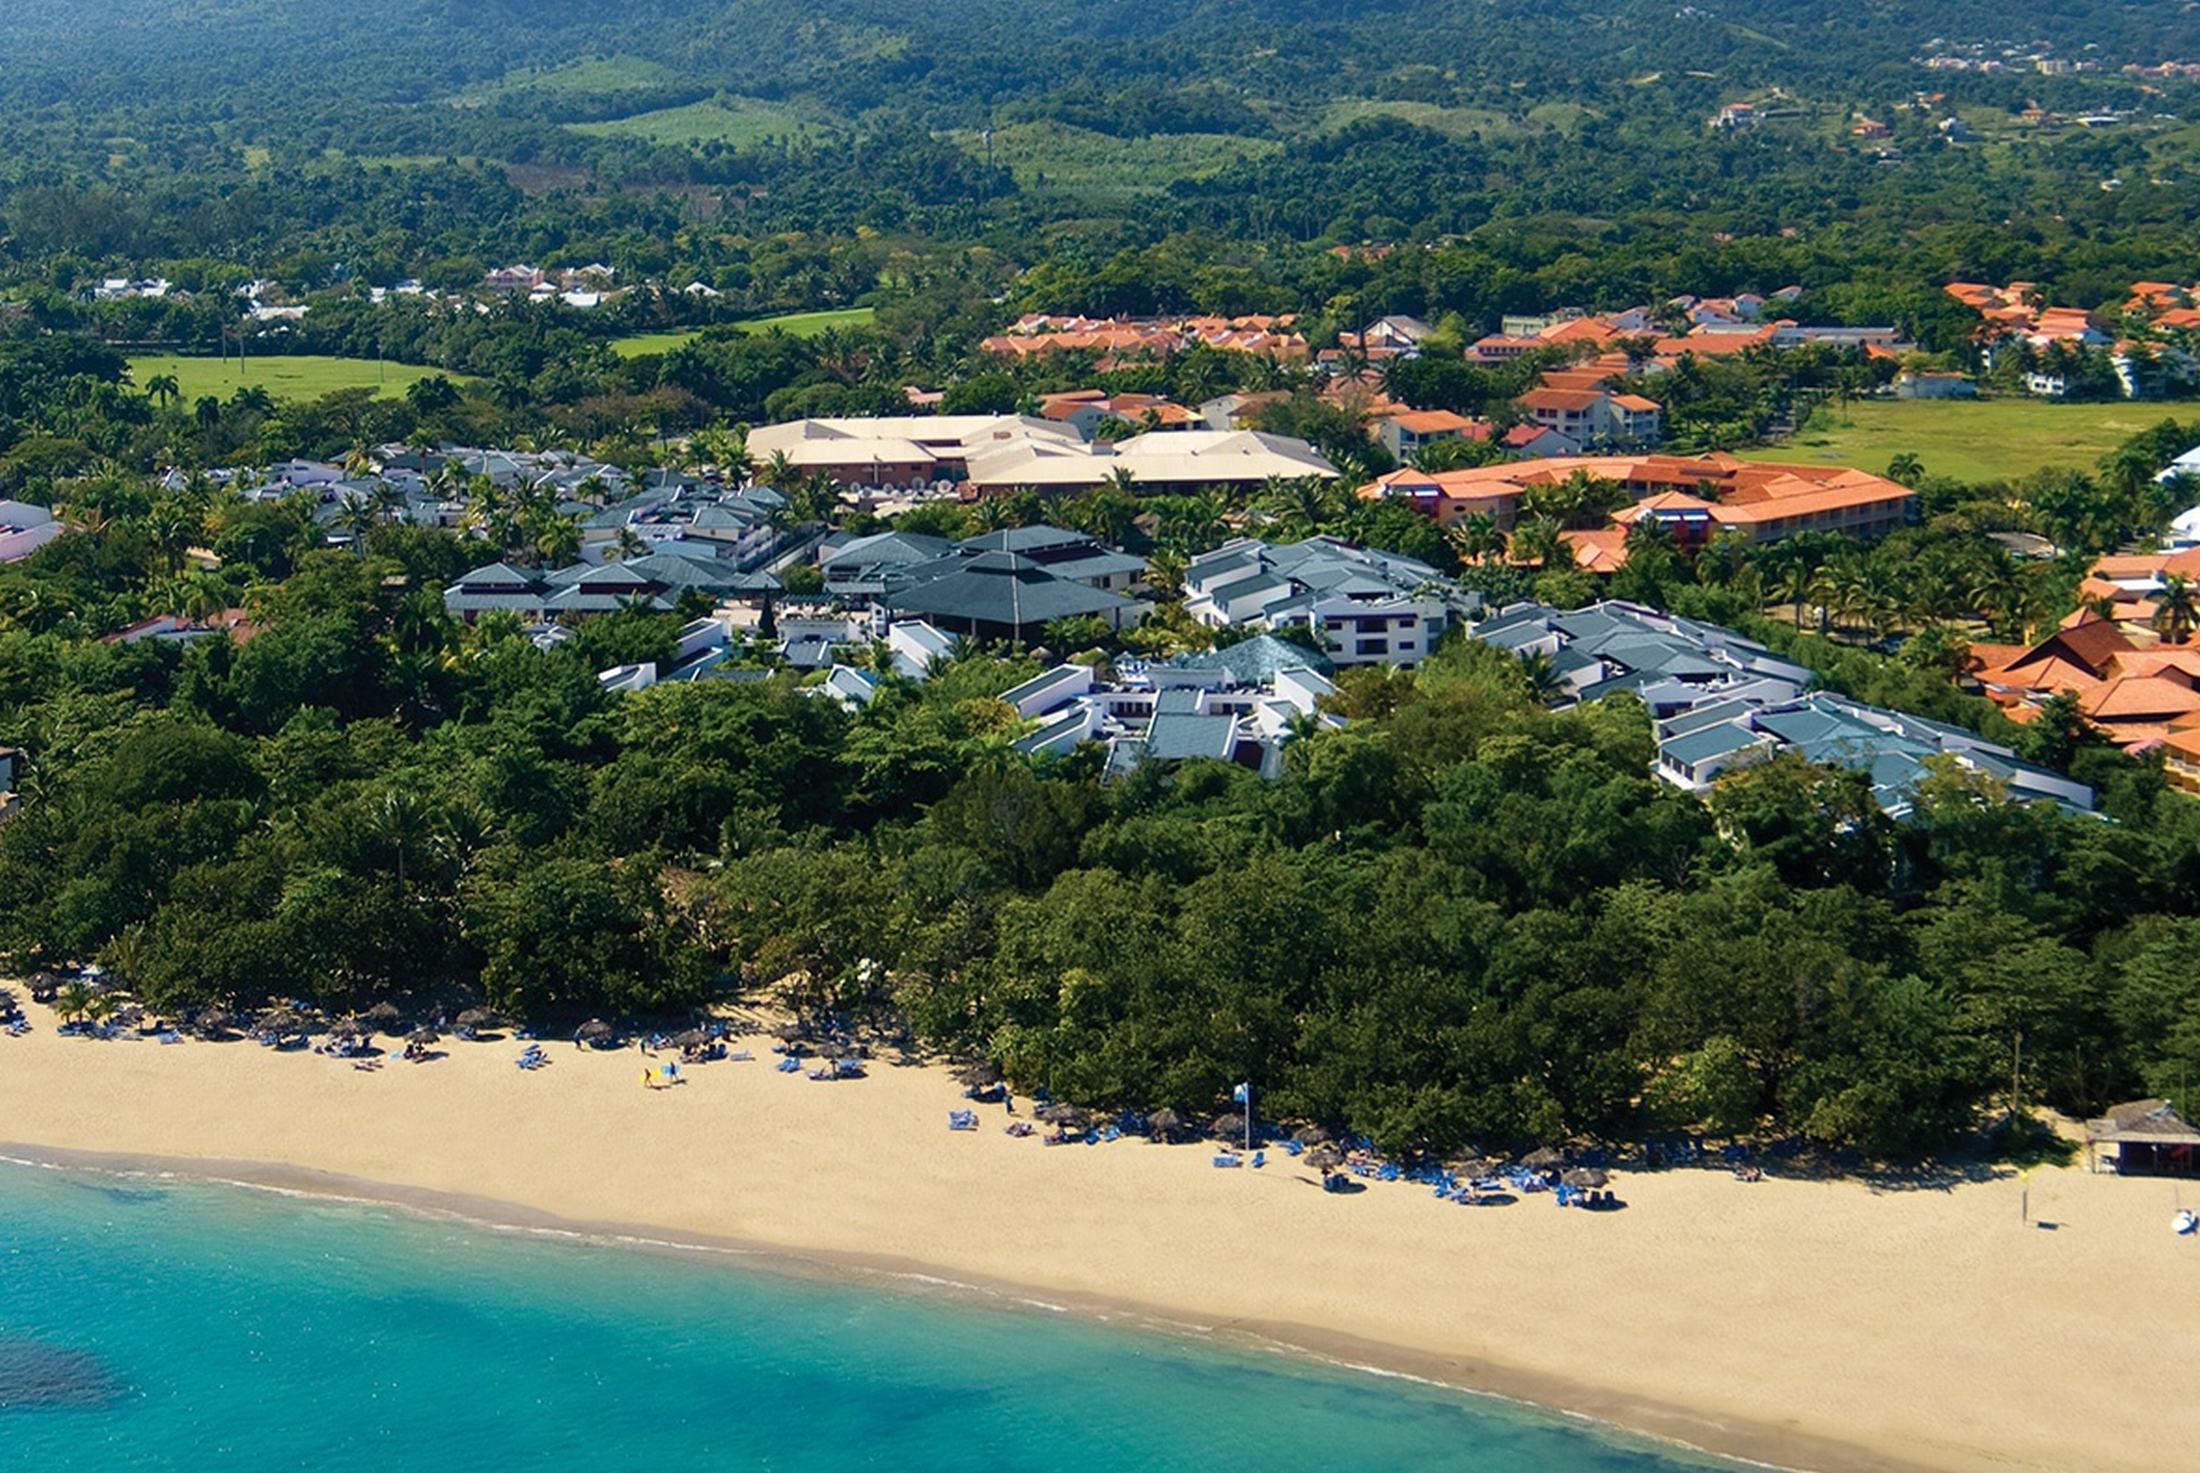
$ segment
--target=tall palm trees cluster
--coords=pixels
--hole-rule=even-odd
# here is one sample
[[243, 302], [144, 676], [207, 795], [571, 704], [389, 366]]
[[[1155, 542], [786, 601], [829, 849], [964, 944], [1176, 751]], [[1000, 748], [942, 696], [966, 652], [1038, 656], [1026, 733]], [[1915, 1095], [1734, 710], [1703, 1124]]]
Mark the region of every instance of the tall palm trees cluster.
[[464, 524], [505, 554], [548, 567], [569, 563], [579, 554], [582, 538], [579, 520], [560, 511], [557, 490], [544, 483], [505, 488], [486, 475], [463, 477]]

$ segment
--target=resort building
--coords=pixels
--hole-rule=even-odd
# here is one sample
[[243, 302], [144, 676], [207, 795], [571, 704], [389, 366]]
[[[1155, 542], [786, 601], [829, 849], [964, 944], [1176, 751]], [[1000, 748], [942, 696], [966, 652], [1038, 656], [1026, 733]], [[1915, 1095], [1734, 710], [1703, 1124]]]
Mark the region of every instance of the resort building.
[[1313, 632], [1336, 665], [1384, 664], [1410, 669], [1430, 654], [1447, 630], [1482, 606], [1479, 595], [1463, 590], [1425, 563], [1397, 555], [1359, 548], [1331, 537], [1314, 537], [1298, 543], [1272, 544], [1240, 538], [1190, 561], [1184, 577], [1184, 608], [1193, 618], [1211, 627], [1302, 628]]
[[782, 456], [797, 473], [822, 474], [842, 486], [854, 488], [905, 488], [952, 485], [966, 479], [973, 459], [1011, 447], [1032, 444], [1082, 450], [1085, 437], [1071, 426], [1036, 417], [1008, 415], [914, 415], [902, 416], [813, 418], [759, 427], [749, 432], [746, 449], [758, 466]]
[[1046, 493], [1068, 493], [1097, 488], [1125, 475], [1144, 493], [1191, 492], [1211, 487], [1252, 489], [1273, 478], [1335, 478], [1336, 469], [1304, 440], [1249, 430], [1194, 429], [1148, 432], [1114, 444], [1028, 438], [999, 443], [968, 458], [964, 495], [971, 496], [1030, 488]]
[[1433, 473], [1404, 468], [1358, 488], [1362, 497], [1401, 499], [1445, 527], [1470, 514], [1488, 514], [1507, 530], [1517, 521], [1520, 504], [1534, 488], [1560, 485], [1577, 474], [1613, 483], [1637, 498], [1637, 504], [1614, 515], [1614, 526], [1625, 527], [1645, 515], [1665, 524], [1685, 546], [1727, 530], [1753, 543], [1771, 542], [1806, 532], [1838, 532], [1866, 539], [1909, 524], [1917, 504], [1916, 492], [1882, 476], [1843, 467], [1747, 461], [1716, 452], [1703, 456], [1564, 456]]
[[1224, 651], [1182, 656], [1165, 662], [1119, 661], [1112, 679], [1103, 679], [1091, 666], [1062, 664], [1002, 694], [1034, 728], [1016, 740], [1016, 749], [1031, 756], [1064, 756], [1091, 742], [1106, 748], [1106, 771], [1117, 776], [1147, 762], [1204, 759], [1231, 762], [1272, 778], [1281, 772], [1283, 747], [1308, 723], [1339, 728], [1344, 720], [1319, 709], [1323, 698], [1334, 693], [1328, 660], [1300, 645], [1263, 634]]
[[2086, 720], [2128, 752], [2139, 754], [2164, 744], [2172, 783], [2200, 792], [2200, 782], [2178, 772], [2179, 762], [2190, 762], [2200, 728], [2200, 647], [2166, 645], [2149, 634], [2136, 636], [2114, 621], [2086, 608], [2032, 647], [1973, 643], [1968, 652], [1966, 678], [2020, 724], [2036, 719], [2045, 705], [2059, 695], [2072, 695]]
[[61, 534], [63, 526], [48, 509], [20, 501], [0, 500], [0, 563], [20, 561]]
[[1706, 793], [1723, 772], [1786, 751], [1815, 764], [1865, 771], [1881, 809], [1897, 817], [1907, 816], [1917, 786], [1940, 760], [1993, 778], [2014, 801], [2048, 800], [2072, 812], [2092, 812], [2095, 797], [2087, 786], [2019, 760], [2014, 753], [1967, 730], [1813, 691], [1810, 671], [1736, 632], [1622, 601], [1607, 601], [1585, 609], [1565, 612], [1534, 603], [1511, 606], [1474, 628], [1471, 636], [1520, 656], [1539, 655], [1549, 660], [1571, 704], [1623, 693], [1642, 701], [1654, 721], [1658, 747], [1653, 769], [1661, 779], [1690, 792]]

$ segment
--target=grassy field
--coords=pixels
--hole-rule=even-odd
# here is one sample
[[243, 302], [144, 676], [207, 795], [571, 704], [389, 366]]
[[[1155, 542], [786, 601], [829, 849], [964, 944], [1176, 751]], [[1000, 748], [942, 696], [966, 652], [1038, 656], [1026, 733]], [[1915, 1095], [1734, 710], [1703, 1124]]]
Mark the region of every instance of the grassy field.
[[767, 139], [805, 136], [817, 131], [816, 123], [793, 110], [756, 100], [730, 96], [606, 121], [567, 125], [576, 133], [600, 137], [636, 137], [667, 145], [721, 142], [731, 146], [751, 145]]
[[[172, 374], [177, 380], [185, 405], [205, 396], [226, 398], [247, 385], [259, 385], [277, 399], [312, 399], [340, 389], [372, 387], [391, 397], [400, 394], [413, 382], [442, 371], [419, 366], [331, 356], [273, 356], [248, 358], [241, 374], [237, 358], [172, 355], [135, 356], [129, 359], [133, 381], [141, 388], [157, 375]], [[465, 375], [446, 374], [455, 381], [465, 381]]]
[[[1328, 133], [1369, 118], [1388, 117], [1460, 139], [1476, 132], [1488, 137], [1515, 136], [1533, 130], [1500, 110], [1475, 107], [1448, 107], [1426, 102], [1345, 97], [1330, 104], [1322, 111], [1315, 128]], [[1536, 110], [1542, 117], [1531, 114], [1531, 124], [1570, 131], [1588, 110], [1567, 104], [1552, 104]]]
[[1916, 454], [1928, 473], [1973, 481], [2019, 478], [2044, 467], [2088, 468], [2125, 439], [2168, 418], [2176, 418], [2178, 406], [2140, 403], [2066, 404], [2030, 399], [1988, 400], [1878, 400], [1853, 402], [1844, 409], [1822, 408], [1795, 439], [1783, 445], [1739, 452], [1748, 459], [1831, 462], [1882, 473], [1895, 455]]
[[[761, 333], [776, 328], [798, 337], [814, 336], [830, 328], [862, 325], [871, 321], [875, 310], [866, 306], [805, 312], [750, 320], [736, 325], [738, 332]], [[693, 329], [634, 335], [613, 340], [611, 346], [620, 356], [631, 357], [665, 353], [697, 336]]]
[[[1125, 139], [1054, 121], [1013, 124], [995, 131], [992, 151], [996, 162], [1010, 170], [1021, 187], [1097, 199], [1123, 199], [1156, 192], [1176, 180], [1205, 177], [1242, 158], [1260, 157], [1278, 151], [1281, 145], [1272, 140], [1208, 133], [1169, 134]], [[981, 132], [954, 134], [954, 142], [977, 157], [987, 152]]]
[[658, 63], [629, 55], [611, 55], [581, 59], [552, 68], [514, 70], [494, 82], [478, 84], [448, 99], [456, 106], [478, 106], [512, 93], [533, 92], [594, 96], [679, 81], [679, 74]]

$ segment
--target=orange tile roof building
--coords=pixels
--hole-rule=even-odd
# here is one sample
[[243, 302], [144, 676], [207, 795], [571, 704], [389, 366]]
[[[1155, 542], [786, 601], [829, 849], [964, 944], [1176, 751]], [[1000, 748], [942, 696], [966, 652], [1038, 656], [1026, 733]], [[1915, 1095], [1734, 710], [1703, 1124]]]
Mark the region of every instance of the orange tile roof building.
[[2073, 695], [2084, 718], [2129, 752], [2143, 752], [2159, 746], [2181, 744], [2200, 755], [2200, 647], [2163, 645], [2148, 635], [2135, 635], [2109, 619], [2087, 609], [2031, 647], [1975, 644], [1970, 649], [1970, 678], [2016, 722], [2034, 721], [2047, 702], [2064, 693]]
[[1915, 492], [1881, 476], [1842, 467], [1755, 462], [1716, 453], [1704, 455], [1568, 456], [1507, 463], [1451, 472], [1394, 471], [1358, 489], [1361, 497], [1401, 499], [1446, 527], [1471, 514], [1488, 513], [1509, 531], [1517, 519], [1521, 502], [1534, 487], [1558, 485], [1577, 473], [1617, 483], [1638, 499], [1613, 517], [1613, 524], [1622, 529], [1647, 516], [1662, 522], [1683, 543], [1701, 542], [1720, 530], [1736, 532], [1751, 542], [1770, 542], [1807, 532], [1840, 532], [1859, 537], [1878, 536], [1909, 523], [1917, 503]]

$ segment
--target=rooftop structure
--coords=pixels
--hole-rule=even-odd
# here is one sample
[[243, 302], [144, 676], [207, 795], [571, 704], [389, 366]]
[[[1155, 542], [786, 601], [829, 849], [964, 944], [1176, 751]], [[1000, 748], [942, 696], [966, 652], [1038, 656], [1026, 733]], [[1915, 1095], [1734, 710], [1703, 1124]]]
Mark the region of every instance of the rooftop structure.
[[1360, 548], [1331, 537], [1314, 537], [1298, 543], [1269, 544], [1255, 539], [1238, 539], [1190, 561], [1184, 576], [1185, 610], [1200, 622], [1215, 627], [1308, 628], [1338, 665], [1381, 664], [1410, 668], [1426, 657], [1453, 623], [1480, 607], [1480, 596], [1463, 590], [1425, 563], [1393, 554]]
[[1645, 515], [1666, 523], [1682, 541], [1701, 541], [1720, 530], [1730, 530], [1754, 542], [1770, 542], [1805, 532], [1835, 531], [1867, 538], [1906, 525], [1916, 506], [1916, 492], [1882, 476], [1844, 467], [1747, 461], [1714, 452], [1697, 458], [1667, 455], [1553, 457], [1435, 473], [1406, 468], [1385, 475], [1359, 489], [1362, 497], [1401, 499], [1446, 526], [1475, 513], [1488, 514], [1509, 531], [1516, 520], [1522, 499], [1535, 487], [1559, 485], [1577, 473], [1617, 484], [1639, 500], [1615, 515], [1615, 525], [1624, 526]]
[[1723, 771], [1785, 751], [1809, 762], [1867, 772], [1880, 807], [1896, 817], [1907, 816], [1918, 784], [1940, 758], [1997, 780], [2012, 799], [2051, 801], [2071, 812], [2091, 812], [2093, 791], [2065, 776], [2022, 762], [2013, 752], [1964, 729], [1810, 690], [1810, 672], [1733, 631], [1618, 600], [1571, 612], [1528, 603], [1507, 608], [1474, 629], [1472, 636], [1518, 655], [1539, 654], [1550, 660], [1572, 702], [1627, 692], [1644, 702], [1657, 726], [1656, 774], [1688, 792], [1706, 792]]

